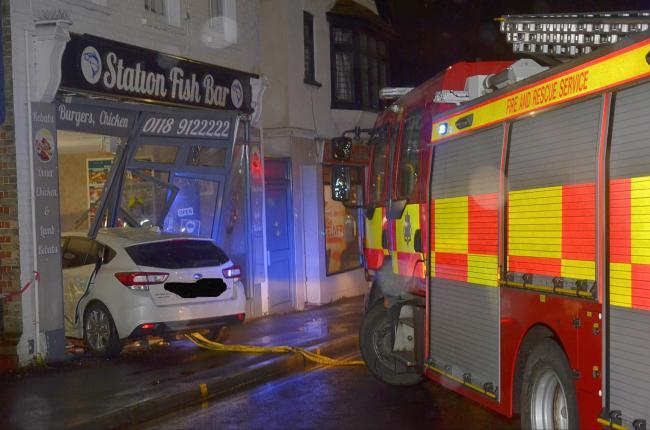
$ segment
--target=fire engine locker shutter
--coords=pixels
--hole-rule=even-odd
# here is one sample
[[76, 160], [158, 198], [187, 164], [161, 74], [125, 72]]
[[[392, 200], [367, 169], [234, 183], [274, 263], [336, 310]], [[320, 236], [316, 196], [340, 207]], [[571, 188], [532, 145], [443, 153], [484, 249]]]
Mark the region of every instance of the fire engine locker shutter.
[[[499, 290], [496, 286], [497, 264], [496, 232], [497, 228], [496, 197], [499, 187], [499, 169], [502, 141], [502, 128], [498, 127], [450, 142], [441, 144], [435, 147], [431, 189], [432, 206], [431, 227], [433, 231], [431, 292], [430, 297], [430, 349], [433, 366], [480, 388], [489, 383], [496, 390], [499, 380]], [[472, 246], [472, 218], [475, 213], [484, 214], [482, 226], [477, 230], [488, 231], [486, 242], [492, 242], [492, 248], [475, 250]], [[484, 274], [486, 280], [471, 280], [472, 270]]]
[[600, 100], [596, 98], [517, 121], [512, 126], [509, 160], [507, 171], [508, 186], [507, 267], [510, 281], [554, 288], [558, 282], [562, 282], [562, 288], [573, 290], [585, 282], [592, 287], [596, 279], [595, 256], [595, 189], [597, 142]]
[[620, 91], [616, 97], [612, 133], [610, 167], [610, 287], [610, 410], [620, 410], [629, 429], [634, 419], [650, 419], [650, 216], [650, 83]]

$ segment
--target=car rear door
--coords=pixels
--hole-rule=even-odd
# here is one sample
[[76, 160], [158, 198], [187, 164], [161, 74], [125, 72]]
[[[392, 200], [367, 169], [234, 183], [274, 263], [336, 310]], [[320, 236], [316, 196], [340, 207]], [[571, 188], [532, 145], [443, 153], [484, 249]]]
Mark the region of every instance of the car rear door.
[[70, 335], [74, 329], [76, 321], [76, 309], [79, 301], [86, 291], [95, 267], [101, 246], [95, 241], [82, 237], [71, 236], [66, 242], [62, 254], [62, 265], [64, 293], [64, 317], [66, 334]]

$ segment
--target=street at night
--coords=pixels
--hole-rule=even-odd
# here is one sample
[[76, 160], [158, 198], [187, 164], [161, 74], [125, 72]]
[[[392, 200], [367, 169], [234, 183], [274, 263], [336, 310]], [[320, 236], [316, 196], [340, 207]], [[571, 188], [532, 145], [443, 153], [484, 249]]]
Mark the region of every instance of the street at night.
[[[287, 377], [218, 400], [195, 406], [144, 424], [141, 428], [166, 430], [207, 428], [234, 429], [417, 429], [425, 428], [442, 429], [493, 429], [514, 430], [519, 428], [518, 420], [508, 420], [436, 384], [426, 382], [414, 387], [391, 387], [379, 382], [365, 367], [319, 367], [319, 368]], [[357, 358], [357, 354], [351, 353], [338, 358]]]
[[0, 0], [0, 430], [9, 429], [351, 429], [647, 430], [650, 419], [650, 30], [650, 6], [645, 0]]

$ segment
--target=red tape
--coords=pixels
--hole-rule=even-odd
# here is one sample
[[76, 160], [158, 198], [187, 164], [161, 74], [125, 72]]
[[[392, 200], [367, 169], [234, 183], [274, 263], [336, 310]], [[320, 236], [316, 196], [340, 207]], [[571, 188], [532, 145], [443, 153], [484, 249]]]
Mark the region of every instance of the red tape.
[[40, 279], [40, 275], [38, 272], [34, 272], [34, 278], [26, 283], [19, 291], [10, 293], [0, 294], [0, 299], [6, 300], [7, 301], [11, 301], [15, 299], [16, 297], [20, 297], [35, 281], [39, 281]]

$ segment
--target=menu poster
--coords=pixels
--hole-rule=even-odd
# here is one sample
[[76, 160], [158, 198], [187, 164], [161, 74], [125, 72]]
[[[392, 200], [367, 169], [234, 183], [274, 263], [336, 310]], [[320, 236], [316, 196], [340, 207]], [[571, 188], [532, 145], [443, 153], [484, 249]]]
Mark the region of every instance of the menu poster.
[[[38, 287], [39, 324], [47, 345], [45, 359], [54, 361], [63, 359], [65, 351], [62, 281], [60, 243], [60, 224], [58, 168], [55, 115], [54, 105], [49, 103], [36, 103], [31, 104], [31, 113], [33, 181], [34, 192], [33, 199], [33, 207], [35, 219], [35, 257], [36, 269], [40, 276]], [[35, 342], [41, 342], [40, 332]]]
[[88, 195], [88, 217], [89, 225], [91, 224], [97, 212], [98, 206], [109, 174], [113, 159], [111, 158], [103, 158], [99, 159], [87, 159], [87, 173]]

